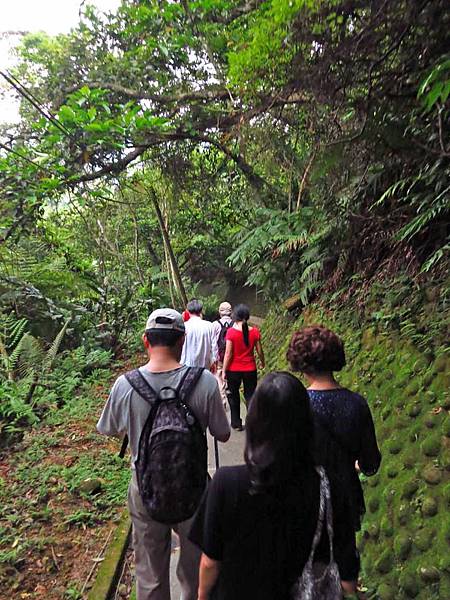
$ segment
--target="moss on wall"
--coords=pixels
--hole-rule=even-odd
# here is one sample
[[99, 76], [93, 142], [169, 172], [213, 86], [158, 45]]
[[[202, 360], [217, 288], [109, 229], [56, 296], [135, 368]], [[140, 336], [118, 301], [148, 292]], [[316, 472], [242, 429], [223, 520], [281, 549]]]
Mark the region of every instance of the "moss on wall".
[[448, 412], [450, 408], [450, 357], [444, 353], [435, 358], [430, 354], [425, 355], [402, 340], [384, 332], [379, 333], [372, 327], [359, 331], [341, 316], [338, 321], [330, 312], [309, 310], [296, 320], [282, 315], [269, 314], [263, 326], [263, 338], [267, 361], [266, 371], [287, 370], [286, 351], [292, 331], [306, 324], [321, 323], [336, 331], [346, 342], [347, 366], [339, 376], [341, 384], [366, 396], [371, 408], [383, 457], [381, 468], [376, 476], [363, 479], [367, 510], [358, 540], [362, 558], [362, 575], [374, 598], [381, 600], [416, 598], [420, 600], [450, 600], [450, 525], [448, 517], [450, 502], [450, 420]]

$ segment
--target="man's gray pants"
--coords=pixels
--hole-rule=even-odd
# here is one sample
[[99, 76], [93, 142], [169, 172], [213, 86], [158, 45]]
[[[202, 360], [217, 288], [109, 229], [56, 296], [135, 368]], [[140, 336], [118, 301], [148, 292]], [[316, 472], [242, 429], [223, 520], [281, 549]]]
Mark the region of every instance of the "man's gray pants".
[[171, 545], [171, 531], [173, 530], [178, 534], [180, 542], [180, 554], [176, 572], [180, 583], [181, 591], [181, 600], [197, 600], [198, 584], [198, 574], [201, 551], [191, 542], [187, 539], [192, 519], [173, 525], [167, 525], [159, 523], [151, 519], [142, 503], [139, 492], [134, 471], [128, 492], [128, 504], [133, 527], [133, 545], [135, 554], [136, 574], [137, 600], [170, 600], [170, 567]]

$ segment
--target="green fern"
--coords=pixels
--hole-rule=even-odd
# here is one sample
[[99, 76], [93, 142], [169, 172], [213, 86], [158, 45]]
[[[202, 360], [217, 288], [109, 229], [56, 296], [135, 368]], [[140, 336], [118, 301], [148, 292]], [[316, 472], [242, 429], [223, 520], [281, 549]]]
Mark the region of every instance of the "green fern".
[[18, 373], [21, 378], [31, 377], [43, 369], [43, 365], [46, 354], [42, 342], [30, 334], [26, 334], [19, 345], [16, 349], [16, 353], [15, 362], [17, 366]]
[[54, 339], [49, 348], [46, 350], [42, 341], [37, 339], [31, 335], [27, 334], [22, 338], [20, 346], [17, 350], [17, 359], [19, 362], [18, 371], [22, 377], [36, 377], [40, 379], [51, 371], [58, 352], [65, 334], [70, 323], [70, 318], [65, 323]]
[[395, 238], [400, 241], [408, 241], [423, 230], [427, 226], [438, 219], [445, 214], [449, 212], [449, 202], [450, 186], [447, 186], [437, 197], [433, 199], [431, 205], [425, 208], [422, 203], [419, 207], [419, 214], [398, 231]]
[[425, 273], [431, 271], [437, 264], [439, 262], [446, 256], [450, 253], [450, 243], [446, 244], [433, 253], [423, 265], [421, 269], [421, 273]]
[[14, 380], [14, 371], [24, 340], [28, 334], [24, 332], [29, 322], [25, 319], [17, 319], [13, 314], [5, 315], [0, 313], [0, 350], [1, 370], [8, 380]]
[[302, 303], [305, 307], [308, 303], [312, 292], [316, 290], [321, 284], [320, 278], [323, 270], [323, 265], [326, 255], [322, 253], [321, 254], [318, 246], [311, 246], [302, 257], [300, 263], [305, 266], [302, 270], [299, 280], [299, 288], [298, 292]]
[[51, 345], [49, 349], [47, 350], [43, 364], [44, 371], [48, 372], [52, 367], [60, 348], [61, 344], [71, 320], [72, 319], [68, 319], [63, 326], [56, 336]]

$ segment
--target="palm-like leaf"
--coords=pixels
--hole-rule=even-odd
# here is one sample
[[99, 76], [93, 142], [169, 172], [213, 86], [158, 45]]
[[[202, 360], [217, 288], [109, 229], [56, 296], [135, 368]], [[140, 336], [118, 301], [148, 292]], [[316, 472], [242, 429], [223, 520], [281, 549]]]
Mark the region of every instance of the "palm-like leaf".
[[46, 354], [44, 362], [43, 367], [45, 371], [49, 371], [53, 365], [55, 359], [60, 347], [65, 334], [70, 323], [70, 319], [68, 319], [63, 326], [56, 336]]
[[20, 343], [16, 348], [14, 352], [15, 358], [14, 362], [17, 367], [18, 372], [21, 377], [27, 377], [42, 371], [45, 358], [45, 351], [41, 342], [30, 334], [25, 334]]

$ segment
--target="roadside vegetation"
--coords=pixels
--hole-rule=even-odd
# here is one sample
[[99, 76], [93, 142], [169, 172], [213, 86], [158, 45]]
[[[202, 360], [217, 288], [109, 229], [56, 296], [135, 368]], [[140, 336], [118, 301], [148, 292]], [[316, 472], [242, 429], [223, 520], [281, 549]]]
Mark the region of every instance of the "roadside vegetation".
[[[129, 479], [128, 461], [118, 458], [118, 443], [101, 438], [95, 432], [95, 424], [106, 397], [112, 376], [109, 353], [96, 354], [95, 361], [104, 360], [103, 367], [98, 366], [87, 374], [86, 357], [75, 351], [61, 358], [61, 365], [52, 373], [63, 385], [53, 387], [52, 403], [47, 397], [44, 416], [15, 443], [14, 452], [4, 453], [0, 466], [0, 501], [3, 509], [0, 518], [0, 586], [12, 598], [82, 598], [82, 589], [89, 590], [97, 565], [102, 560], [101, 549], [122, 513]], [[35, 410], [43, 406], [38, 402]]]
[[[137, 354], [141, 326], [151, 309], [167, 304], [182, 309], [189, 297], [216, 290], [217, 294], [204, 298], [209, 316], [228, 289], [254, 285], [266, 305], [296, 317], [313, 305], [325, 314], [351, 314], [353, 327], [394, 333], [402, 342], [411, 343], [431, 361], [448, 356], [450, 164], [450, 57], [448, 43], [450, 16], [447, 0], [396, 0], [389, 2], [333, 0], [195, 0], [191, 2], [123, 0], [116, 14], [103, 14], [85, 4], [77, 27], [66, 35], [26, 34], [16, 46], [16, 67], [0, 74], [2, 84], [21, 99], [19, 124], [0, 124], [0, 497], [7, 507], [1, 521], [0, 577], [15, 591], [27, 573], [55, 569], [55, 582], [62, 563], [46, 529], [56, 522], [60, 532], [92, 532], [116, 516], [125, 485], [122, 466], [92, 430], [113, 370]], [[101, 479], [102, 494], [80, 491], [79, 484], [90, 477]], [[82, 581], [63, 572], [65, 581]], [[63, 592], [74, 598], [80, 589]]]

